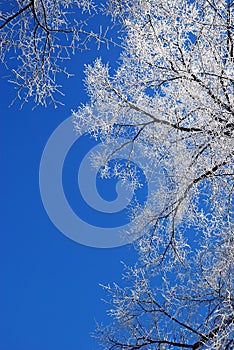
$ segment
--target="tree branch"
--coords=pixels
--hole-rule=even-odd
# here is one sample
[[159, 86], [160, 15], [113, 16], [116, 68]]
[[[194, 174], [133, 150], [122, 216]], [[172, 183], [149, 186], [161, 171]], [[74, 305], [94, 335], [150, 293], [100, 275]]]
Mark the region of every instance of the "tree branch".
[[11, 21], [24, 12], [33, 5], [33, 1], [30, 1], [26, 6], [21, 9], [13, 15], [7, 18], [7, 20], [1, 25], [0, 26], [0, 30], [2, 29]]

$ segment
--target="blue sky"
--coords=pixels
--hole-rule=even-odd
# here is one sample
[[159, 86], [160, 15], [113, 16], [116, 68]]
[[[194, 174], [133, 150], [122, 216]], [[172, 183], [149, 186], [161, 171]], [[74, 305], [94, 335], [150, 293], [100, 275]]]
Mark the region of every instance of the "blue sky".
[[[1, 100], [0, 104], [1, 160], [1, 197], [0, 274], [1, 281], [0, 298], [0, 350], [76, 350], [93, 350], [98, 349], [96, 341], [89, 337], [95, 327], [94, 320], [107, 322], [106, 305], [99, 299], [107, 297], [105, 292], [99, 287], [99, 283], [105, 284], [120, 281], [122, 270], [121, 260], [131, 264], [135, 254], [133, 248], [129, 246], [109, 249], [98, 249], [81, 245], [69, 239], [58, 230], [49, 219], [41, 201], [38, 178], [41, 155], [48, 139], [59, 124], [71, 115], [71, 109], [75, 109], [83, 102], [88, 101], [83, 85], [83, 73], [84, 63], [91, 63], [96, 56], [104, 55], [104, 61], [115, 62], [120, 52], [115, 49], [108, 51], [104, 49], [99, 52], [93, 51], [75, 55], [69, 64], [76, 76], [68, 80], [63, 79], [64, 105], [55, 110], [51, 105], [46, 109], [40, 107], [32, 111], [32, 103], [26, 104], [21, 111], [17, 103], [10, 108], [8, 107], [15, 93], [13, 87], [2, 78], [0, 82]], [[7, 73], [1, 66], [1, 76]], [[70, 186], [69, 175], [64, 180]], [[72, 156], [69, 165], [73, 167]], [[70, 197], [71, 203], [75, 197]]]

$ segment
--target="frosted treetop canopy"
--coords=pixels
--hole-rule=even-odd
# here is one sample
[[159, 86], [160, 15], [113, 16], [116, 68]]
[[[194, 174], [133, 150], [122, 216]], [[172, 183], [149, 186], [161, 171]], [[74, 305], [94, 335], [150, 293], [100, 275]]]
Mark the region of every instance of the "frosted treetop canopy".
[[[106, 153], [102, 153], [102, 159], [97, 159], [97, 164], [108, 162], [109, 154], [119, 154], [114, 142], [121, 137], [121, 133], [129, 134], [129, 142], [122, 142], [121, 151], [131, 142], [132, 148], [128, 153], [129, 159], [134, 153], [134, 146], [142, 147], [139, 156], [147, 160], [149, 171], [159, 167], [165, 179], [156, 191], [151, 193], [142, 213], [135, 213], [135, 224], [130, 234], [145, 233], [138, 241], [139, 260], [136, 266], [126, 270], [126, 287], [116, 285], [106, 288], [110, 293], [113, 307], [109, 310], [114, 320], [110, 327], [98, 327], [97, 335], [105, 349], [178, 349], [182, 348], [199, 349], [233, 349], [233, 232], [233, 209], [234, 103], [233, 2], [183, 1], [138, 1], [110, 1], [109, 10], [115, 21], [121, 21], [124, 32], [122, 41], [124, 46], [118, 68], [111, 75], [109, 66], [98, 59], [86, 69], [86, 84], [91, 102], [74, 112], [75, 124], [78, 129], [85, 124], [91, 134], [101, 137]], [[163, 203], [159, 213], [156, 209], [159, 203]]]
[[[112, 305], [110, 313], [114, 322], [108, 327], [98, 326], [97, 335], [104, 349], [202, 349], [233, 350], [233, 331], [234, 309], [233, 285], [234, 229], [233, 221], [234, 159], [234, 1], [228, 0], [160, 1], [110, 0], [104, 6], [86, 1], [15, 1], [16, 8], [5, 2], [0, 19], [0, 59], [6, 64], [15, 51], [19, 55], [12, 68], [12, 80], [18, 88], [18, 93], [25, 103], [32, 96], [37, 104], [45, 105], [49, 100], [58, 105], [56, 96], [60, 88], [56, 79], [58, 73], [67, 73], [65, 60], [78, 50], [87, 48], [88, 43], [93, 37], [99, 44], [116, 45], [122, 49], [114, 72], [104, 56], [85, 68], [86, 77], [85, 84], [89, 100], [73, 112], [73, 121], [77, 131], [84, 130], [101, 141], [101, 150], [92, 160], [95, 167], [102, 168], [102, 177], [111, 177], [110, 159], [124, 153], [129, 162], [134, 158], [138, 165], [146, 168], [148, 178], [154, 180], [155, 168], [162, 174], [162, 180], [148, 195], [148, 199], [143, 208], [135, 207], [132, 214], [132, 225], [127, 234], [138, 238], [136, 246], [140, 256], [135, 266], [126, 268], [125, 282], [121, 286], [105, 287], [110, 292]], [[113, 37], [92, 31], [92, 21], [85, 27], [88, 13], [95, 14], [97, 10], [107, 14], [116, 31]], [[130, 178], [135, 187], [142, 186], [134, 171], [129, 174], [127, 166], [124, 172], [116, 166], [115, 173], [123, 181]]]

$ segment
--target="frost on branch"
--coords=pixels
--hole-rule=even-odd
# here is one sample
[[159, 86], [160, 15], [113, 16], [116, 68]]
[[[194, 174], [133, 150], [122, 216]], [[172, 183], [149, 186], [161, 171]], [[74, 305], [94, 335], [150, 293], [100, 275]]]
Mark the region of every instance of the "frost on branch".
[[[115, 22], [121, 21], [123, 30], [123, 49], [119, 66], [114, 74], [110, 74], [109, 69], [98, 60], [92, 66], [87, 66], [87, 90], [90, 96], [90, 103], [74, 113], [76, 123], [85, 125], [91, 134], [100, 137], [107, 153], [114, 154], [116, 141], [122, 150], [131, 143], [133, 149], [137, 144], [140, 148], [139, 158], [144, 158], [152, 177], [157, 167], [162, 175], [161, 184], [149, 196], [146, 206], [140, 214], [136, 210], [134, 230], [129, 234], [144, 234], [138, 241], [139, 261], [127, 274], [126, 287], [113, 286], [110, 290], [113, 304], [110, 313], [114, 319], [112, 327], [98, 329], [98, 336], [102, 343], [102, 349], [233, 349], [233, 253], [234, 127], [234, 4], [231, 0], [209, 1], [205, 0], [183, 1], [164, 1], [158, 0], [126, 1], [110, 0], [107, 12], [111, 14]], [[124, 134], [130, 142], [121, 141]], [[126, 147], [126, 155], [131, 158], [131, 153]]]
[[72, 75], [67, 71], [66, 66], [67, 61], [77, 50], [81, 51], [87, 49], [88, 42], [93, 38], [99, 46], [101, 42], [108, 43], [105, 33], [94, 33], [88, 25], [88, 21], [96, 12], [96, 6], [92, 0], [57, 0], [53, 1], [49, 0], [15, 0], [10, 2], [5, 0], [0, 2], [1, 9], [0, 16], [0, 60], [11, 72], [10, 81], [15, 84], [18, 92], [18, 96], [23, 102], [27, 102], [30, 97], [34, 98], [35, 105], [41, 105], [46, 106], [48, 102], [52, 102], [55, 106], [60, 102], [56, 100], [56, 96], [61, 93], [61, 87], [58, 82], [58, 77], [61, 73], [68, 77]]

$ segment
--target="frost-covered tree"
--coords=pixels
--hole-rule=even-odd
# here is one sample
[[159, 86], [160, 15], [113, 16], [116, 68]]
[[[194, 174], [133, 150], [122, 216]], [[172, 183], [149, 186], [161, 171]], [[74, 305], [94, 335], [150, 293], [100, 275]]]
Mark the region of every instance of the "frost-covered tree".
[[92, 0], [10, 0], [0, 1], [0, 61], [12, 72], [9, 80], [15, 84], [17, 88], [19, 96], [24, 103], [31, 97], [33, 97], [36, 105], [40, 104], [46, 106], [47, 102], [53, 102], [56, 106], [59, 102], [56, 99], [56, 95], [61, 92], [58, 77], [59, 73], [64, 73], [68, 78], [71, 74], [67, 71], [66, 66], [67, 60], [78, 50], [83, 50], [87, 49], [87, 44], [91, 39], [95, 39], [99, 44], [102, 42], [108, 43], [112, 40], [107, 40], [105, 33], [95, 32], [88, 26], [88, 21], [96, 12], [97, 8]]
[[[98, 336], [102, 343], [101, 349], [233, 349], [234, 313], [233, 277], [234, 237], [233, 214], [234, 162], [234, 2], [230, 0], [137, 0], [110, 0], [107, 12], [111, 14], [115, 22], [121, 21], [123, 33], [122, 38], [124, 49], [121, 55], [118, 69], [111, 75], [109, 68], [98, 59], [93, 66], [86, 66], [86, 84], [91, 102], [81, 108], [74, 114], [76, 129], [85, 127], [91, 134], [100, 138], [103, 145], [103, 153], [95, 159], [97, 166], [103, 164], [102, 176], [112, 176], [108, 162], [110, 158], [125, 150], [126, 157], [138, 159], [138, 164], [149, 164], [145, 169], [148, 178], [154, 179], [155, 174], [162, 174], [155, 190], [149, 193], [147, 204], [133, 212], [133, 225], [130, 234], [140, 236], [136, 245], [139, 252], [139, 260], [135, 266], [128, 269], [122, 286], [106, 287], [112, 295], [112, 305], [110, 312], [114, 323], [106, 328], [98, 327]], [[116, 165], [114, 172], [125, 180], [128, 176], [128, 167], [124, 172]]]

